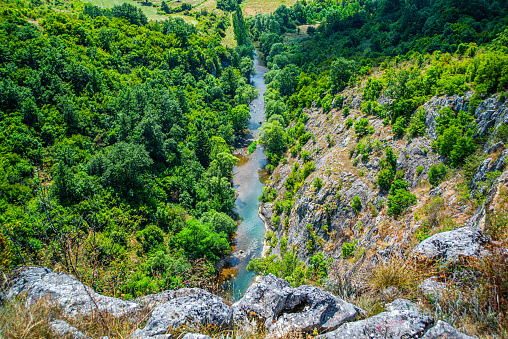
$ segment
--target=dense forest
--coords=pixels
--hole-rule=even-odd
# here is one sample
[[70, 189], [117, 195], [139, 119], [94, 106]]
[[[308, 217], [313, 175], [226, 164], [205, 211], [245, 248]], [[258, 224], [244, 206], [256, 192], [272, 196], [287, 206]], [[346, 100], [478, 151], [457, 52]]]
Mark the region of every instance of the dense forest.
[[74, 274], [104, 293], [129, 297], [186, 285], [205, 285], [213, 281], [215, 259], [229, 252], [231, 237], [236, 227], [233, 212], [235, 192], [230, 182], [232, 166], [238, 161], [231, 153], [233, 144], [243, 134], [249, 114], [248, 103], [257, 95], [248, 80], [252, 67], [251, 52], [245, 48], [241, 54], [220, 44], [225, 18], [213, 14], [202, 16], [197, 27], [178, 19], [169, 18], [163, 22], [149, 22], [141, 10], [128, 3], [108, 9], [76, 3], [74, 13], [55, 12], [45, 7], [17, 2], [2, 2], [0, 10], [0, 131], [0, 230], [1, 262], [3, 270], [21, 264], [55, 267]]

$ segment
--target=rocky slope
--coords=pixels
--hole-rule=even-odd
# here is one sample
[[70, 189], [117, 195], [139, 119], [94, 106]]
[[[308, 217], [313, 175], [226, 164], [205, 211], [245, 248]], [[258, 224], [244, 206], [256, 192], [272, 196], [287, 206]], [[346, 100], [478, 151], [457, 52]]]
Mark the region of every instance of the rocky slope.
[[[425, 112], [425, 136], [409, 140], [405, 138], [395, 139], [389, 126], [384, 126], [382, 118], [362, 114], [360, 107], [363, 99], [359, 91], [349, 91], [341, 93], [344, 98], [343, 107], [351, 107], [349, 116], [345, 117], [342, 109], [335, 108], [325, 115], [322, 109], [316, 108], [304, 110], [309, 117], [304, 127], [314, 135], [304, 146], [301, 153], [310, 151], [310, 159], [315, 162], [315, 171], [308, 176], [295, 194], [294, 203], [290, 210], [276, 211], [275, 202], [261, 204], [259, 212], [267, 227], [275, 235], [266, 242], [265, 254], [280, 254], [281, 239], [297, 250], [299, 259], [307, 262], [312, 255], [323, 251], [325, 258], [334, 258], [334, 265], [348, 268], [353, 264], [341, 257], [342, 246], [346, 243], [355, 243], [357, 261], [373, 262], [392, 253], [410, 253], [419, 241], [415, 235], [422, 230], [423, 221], [438, 217], [441, 225], [435, 229], [425, 230], [430, 235], [446, 230], [468, 226], [485, 233], [487, 214], [505, 209], [508, 184], [508, 172], [505, 163], [508, 152], [505, 145], [489, 136], [502, 124], [508, 123], [508, 103], [498, 101], [499, 95], [493, 95], [479, 104], [475, 111], [476, 122], [478, 126], [477, 138], [488, 138], [482, 153], [486, 158], [476, 172], [471, 184], [472, 196], [487, 196], [478, 205], [464, 193], [465, 188], [461, 183], [466, 182], [459, 171], [452, 171], [446, 180], [434, 188], [428, 182], [428, 173], [431, 165], [443, 163], [445, 159], [432, 150], [432, 143], [437, 138], [436, 119], [441, 108], [449, 107], [456, 111], [469, 109], [472, 92], [462, 95], [434, 97], [423, 105]], [[386, 147], [392, 147], [397, 156], [396, 171], [403, 171], [403, 180], [408, 182], [410, 191], [416, 195], [418, 202], [397, 220], [387, 215], [386, 200], [388, 193], [380, 190], [376, 182]], [[277, 167], [271, 176], [268, 186], [276, 190], [277, 194], [275, 201], [284, 197], [286, 190], [285, 183], [297, 162], [300, 168], [305, 164], [300, 154], [293, 158], [288, 151], [286, 161]], [[349, 117], [356, 121], [366, 117], [374, 130], [366, 142], [369, 152], [363, 154], [355, 150], [358, 140], [353, 127], [348, 128], [346, 122]], [[361, 199], [361, 208], [357, 211], [351, 206], [356, 195]], [[494, 182], [489, 182], [489, 172], [502, 173]], [[316, 178], [323, 180], [321, 187], [314, 187], [313, 183]], [[378, 104], [389, 102], [388, 98], [381, 96]], [[438, 211], [429, 211], [429, 206], [438, 204]]]
[[[174, 329], [181, 329], [183, 325], [198, 328], [212, 324], [214, 328], [223, 330], [239, 329], [252, 334], [260, 325], [267, 338], [279, 338], [300, 332], [317, 335], [321, 333], [320, 338], [400, 338], [470, 338], [447, 324], [421, 312], [419, 306], [407, 300], [398, 299], [386, 306], [386, 311], [369, 318], [363, 310], [319, 288], [309, 286], [291, 287], [287, 281], [268, 275], [249, 288], [241, 300], [231, 305], [219, 297], [201, 289], [194, 288], [169, 291], [128, 301], [102, 296], [78, 281], [73, 275], [55, 273], [46, 268], [34, 267], [27, 267], [16, 270], [9, 278], [2, 295], [2, 302], [23, 296], [27, 308], [41, 301], [53, 303], [64, 311], [51, 320], [51, 329], [56, 337], [89, 338], [84, 332], [68, 323], [79, 324], [80, 317], [99, 312], [102, 318], [107, 315], [136, 321], [148, 311], [148, 317], [145, 325], [132, 333], [131, 338], [172, 338]], [[189, 339], [204, 339], [210, 337], [196, 333], [186, 333], [182, 338]]]

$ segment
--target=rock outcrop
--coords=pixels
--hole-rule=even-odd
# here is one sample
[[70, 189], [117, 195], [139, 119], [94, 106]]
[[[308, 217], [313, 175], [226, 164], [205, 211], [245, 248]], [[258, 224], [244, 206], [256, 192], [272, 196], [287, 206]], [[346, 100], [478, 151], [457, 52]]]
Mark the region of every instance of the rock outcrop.
[[336, 330], [317, 337], [321, 339], [341, 339], [345, 338], [356, 339], [372, 338], [373, 339], [396, 338], [421, 338], [424, 334], [434, 323], [434, 319], [432, 318], [410, 310], [396, 310], [388, 312], [384, 312], [364, 320], [344, 324]]
[[233, 305], [235, 321], [239, 323], [253, 317], [261, 319], [264, 323], [269, 335], [275, 337], [282, 337], [292, 331], [297, 332], [312, 333], [313, 331], [326, 332], [334, 329], [346, 322], [353, 321], [366, 316], [366, 312], [355, 306], [333, 295], [318, 288], [310, 286], [301, 286], [293, 289], [288, 282], [269, 274], [261, 279], [258, 283], [250, 287], [242, 298]]
[[[468, 339], [448, 324], [439, 322], [437, 328], [433, 328], [434, 318], [419, 313], [419, 307], [408, 300], [398, 299], [386, 306], [388, 311], [366, 319], [366, 312], [330, 293], [316, 287], [308, 286], [293, 287], [286, 281], [269, 274], [262, 278], [259, 283], [252, 285], [241, 299], [231, 306], [227, 305], [221, 298], [199, 288], [187, 288], [150, 295], [130, 301], [99, 295], [70, 275], [54, 273], [50, 269], [35, 267], [26, 267], [17, 271], [9, 277], [5, 297], [9, 299], [24, 295], [27, 301], [27, 307], [41, 299], [50, 299], [67, 311], [64, 317], [76, 317], [90, 313], [89, 305], [81, 293], [86, 288], [89, 294], [113, 316], [124, 316], [128, 309], [131, 315], [143, 307], [153, 307], [145, 326], [132, 332], [131, 339], [168, 339], [173, 338], [171, 331], [175, 329], [181, 330], [183, 325], [189, 325], [192, 329], [204, 324], [211, 325], [215, 328], [236, 329], [244, 327], [248, 329], [258, 320], [264, 325], [268, 338], [280, 338], [292, 333], [325, 333], [319, 338], [365, 338], [364, 333], [370, 338], [386, 338], [391, 339], [420, 338], [425, 334], [428, 339], [443, 338], [447, 335], [455, 335], [450, 338]], [[66, 336], [77, 339], [86, 339], [90, 337], [61, 319], [53, 319], [50, 326], [56, 337]], [[189, 331], [182, 339], [210, 339], [209, 336]], [[57, 293], [54, 287], [55, 281], [62, 283], [62, 291]]]
[[457, 331], [457, 330], [447, 323], [439, 320], [436, 325], [428, 330], [422, 338], [423, 339], [474, 339], [473, 337], [469, 336]]
[[98, 311], [107, 313], [115, 317], [120, 317], [133, 315], [140, 311], [141, 307], [138, 303], [100, 295], [71, 275], [60, 273], [56, 273], [46, 268], [38, 267], [25, 267], [14, 272], [9, 281], [6, 290], [4, 294], [7, 299], [11, 299], [17, 296], [26, 295], [26, 304], [30, 305], [41, 299], [45, 299], [49, 302], [54, 302], [62, 308], [63, 314], [67, 317], [74, 317], [80, 315], [90, 315], [94, 312]]
[[441, 260], [445, 262], [452, 262], [456, 261], [461, 257], [479, 257], [487, 253], [483, 246], [489, 242], [489, 239], [478, 230], [471, 227], [462, 227], [454, 230], [433, 235], [432, 237], [426, 239], [416, 246], [410, 255], [432, 260]]
[[144, 328], [135, 332], [136, 336], [140, 337], [144, 336], [151, 337], [164, 334], [168, 332], [172, 329], [176, 329], [184, 325], [194, 326], [205, 325], [212, 325], [218, 327], [231, 328], [233, 324], [233, 313], [231, 307], [225, 304], [223, 300], [219, 297], [201, 289], [195, 288], [190, 289], [182, 289], [177, 291], [178, 296], [166, 302], [157, 305], [153, 310]]

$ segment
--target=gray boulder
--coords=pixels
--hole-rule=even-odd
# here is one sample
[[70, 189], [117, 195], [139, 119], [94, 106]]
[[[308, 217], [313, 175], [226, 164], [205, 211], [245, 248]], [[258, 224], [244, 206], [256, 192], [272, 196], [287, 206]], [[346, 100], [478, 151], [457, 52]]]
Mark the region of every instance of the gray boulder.
[[477, 257], [482, 256], [487, 253], [483, 246], [484, 245], [489, 242], [489, 239], [482, 234], [479, 230], [466, 226], [454, 230], [433, 235], [432, 237], [426, 239], [415, 247], [411, 254], [412, 256], [421, 257], [432, 260], [442, 260], [445, 262], [455, 262], [460, 256], [469, 257]]
[[109, 313], [115, 317], [119, 317], [136, 314], [142, 307], [137, 303], [130, 301], [124, 301], [120, 299], [101, 295], [95, 292], [89, 287], [83, 284], [72, 275], [55, 273], [49, 269], [40, 267], [25, 267], [15, 271], [9, 278], [9, 282], [6, 289], [5, 295], [8, 300], [21, 295], [26, 295], [26, 304], [30, 305], [42, 299], [46, 299], [51, 302], [55, 302], [58, 306], [62, 307], [64, 316], [69, 317], [74, 317], [80, 315], [89, 315], [97, 311]]
[[169, 333], [168, 334], [150, 335], [142, 330], [140, 329], [138, 329], [132, 333], [130, 337], [130, 339], [172, 339], [173, 337], [173, 335]]
[[187, 333], [181, 338], [184, 339], [210, 339], [212, 338], [207, 335], [200, 334], [194, 333]]
[[292, 331], [308, 333], [315, 331], [324, 332], [332, 330], [349, 321], [353, 321], [365, 316], [366, 312], [351, 304], [350, 304], [335, 296], [318, 288], [309, 286], [301, 286], [297, 288], [292, 288], [289, 283], [270, 274], [262, 278], [260, 282], [250, 287], [242, 298], [232, 306], [234, 314], [234, 318], [237, 323], [246, 323], [248, 318], [257, 318], [263, 320], [270, 337], [281, 337]]
[[167, 333], [170, 329], [174, 329], [184, 325], [202, 325], [207, 324], [219, 327], [230, 328], [233, 324], [233, 315], [231, 307], [225, 304], [221, 298], [206, 291], [198, 288], [192, 288], [188, 289], [182, 289], [175, 291], [176, 297], [155, 307], [144, 329], [134, 332], [139, 338], [150, 337]]
[[414, 303], [408, 300], [399, 298], [394, 300], [394, 301], [390, 303], [385, 305], [385, 309], [390, 312], [391, 311], [397, 311], [395, 310], [405, 311], [409, 310], [410, 311], [419, 312], [420, 308]]
[[50, 324], [50, 326], [51, 330], [56, 337], [63, 337], [75, 339], [89, 339], [91, 338], [87, 336], [77, 329], [66, 322], [62, 320], [53, 320]]
[[426, 279], [421, 283], [419, 284], [417, 288], [419, 292], [426, 296], [433, 297], [437, 299], [440, 299], [446, 293], [447, 287], [446, 283], [441, 282], [437, 281], [437, 277], [431, 277], [427, 279]]
[[457, 330], [447, 323], [442, 321], [438, 321], [436, 325], [428, 330], [422, 338], [423, 339], [473, 339], [474, 337], [469, 336], [457, 331]]
[[421, 338], [426, 331], [434, 324], [434, 319], [432, 318], [410, 310], [395, 310], [390, 312], [384, 312], [369, 318], [359, 321], [344, 324], [337, 329], [333, 331], [317, 337], [320, 339], [363, 339], [367, 338], [374, 339], [398, 339]]

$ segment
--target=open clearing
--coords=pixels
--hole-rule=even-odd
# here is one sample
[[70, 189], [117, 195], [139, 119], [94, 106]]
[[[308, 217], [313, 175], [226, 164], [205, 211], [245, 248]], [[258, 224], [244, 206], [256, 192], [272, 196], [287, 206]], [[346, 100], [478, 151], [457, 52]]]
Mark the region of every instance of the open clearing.
[[276, 9], [282, 5], [287, 5], [285, 6], [290, 7], [296, 3], [296, 0], [244, 0], [241, 5], [245, 17], [249, 16], [253, 16], [257, 14], [265, 14], [274, 12]]

